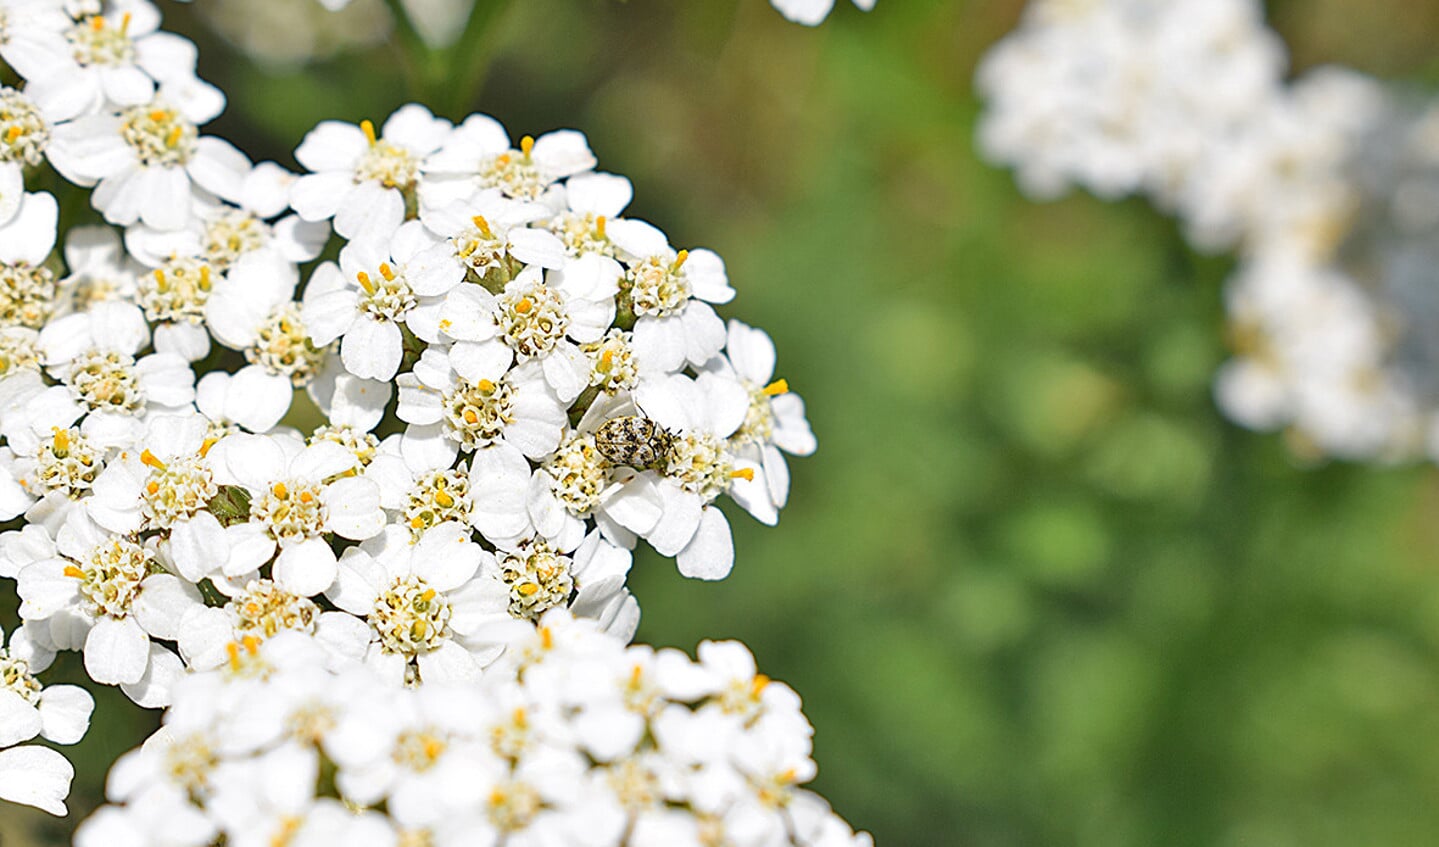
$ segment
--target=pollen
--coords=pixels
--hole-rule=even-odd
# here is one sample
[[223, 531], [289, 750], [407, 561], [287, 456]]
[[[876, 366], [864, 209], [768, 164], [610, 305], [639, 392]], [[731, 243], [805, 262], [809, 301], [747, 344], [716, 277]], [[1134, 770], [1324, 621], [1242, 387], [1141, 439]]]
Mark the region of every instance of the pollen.
[[520, 148], [523, 155], [526, 159], [531, 158], [535, 144], [535, 140], [532, 136], [526, 135], [521, 139]]
[[145, 449], [141, 454], [140, 459], [142, 463], [150, 467], [162, 470], [167, 466], [160, 460], [149, 450]]
[[772, 382], [763, 388], [762, 393], [771, 397], [779, 396], [788, 393], [790, 390], [786, 379], [781, 378]]
[[66, 565], [63, 569], [62, 574], [67, 577], [84, 579], [85, 574], [79, 567], [72, 565]]
[[754, 470], [750, 468], [742, 468], [734, 470], [730, 474], [731, 479], [743, 479], [751, 482], [754, 480], [755, 476]]

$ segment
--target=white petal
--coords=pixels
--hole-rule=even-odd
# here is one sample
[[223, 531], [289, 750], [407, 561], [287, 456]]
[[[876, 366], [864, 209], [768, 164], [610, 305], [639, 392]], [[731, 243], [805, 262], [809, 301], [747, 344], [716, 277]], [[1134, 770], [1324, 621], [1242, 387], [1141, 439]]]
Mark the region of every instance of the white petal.
[[98, 620], [86, 639], [83, 653], [86, 672], [97, 683], [112, 685], [139, 682], [148, 667], [150, 640], [146, 633], [132, 617], [121, 620], [105, 617]]
[[718, 508], [710, 507], [705, 509], [698, 528], [689, 544], [677, 555], [678, 572], [687, 577], [706, 580], [718, 580], [727, 577], [733, 567], [734, 551], [733, 540], [728, 522]]
[[42, 735], [54, 743], [67, 745], [77, 743], [87, 732], [94, 707], [93, 697], [85, 689], [71, 685], [50, 685], [43, 690], [39, 707], [39, 713], [43, 723]]
[[68, 813], [64, 801], [69, 792], [74, 773], [73, 768], [63, 755], [51, 749], [38, 746], [26, 746], [0, 751], [0, 799], [41, 809], [53, 815], [62, 816]]
[[274, 566], [274, 580], [283, 589], [299, 596], [308, 597], [320, 594], [332, 585], [337, 575], [337, 561], [327, 542], [320, 538], [311, 538], [299, 544], [293, 544], [283, 549]]

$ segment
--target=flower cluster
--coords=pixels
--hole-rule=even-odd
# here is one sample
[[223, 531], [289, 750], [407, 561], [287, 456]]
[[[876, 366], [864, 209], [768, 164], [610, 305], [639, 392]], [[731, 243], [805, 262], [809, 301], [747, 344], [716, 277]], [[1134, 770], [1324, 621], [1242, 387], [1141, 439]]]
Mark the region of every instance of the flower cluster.
[[[785, 454], [808, 455], [816, 446], [799, 399], [775, 373], [775, 346], [764, 332], [715, 313], [736, 295], [715, 252], [675, 247], [658, 227], [624, 215], [633, 191], [625, 177], [599, 172], [585, 136], [571, 129], [514, 141], [495, 119], [475, 114], [457, 125], [409, 104], [381, 124], [321, 122], [295, 150], [304, 175], [248, 157], [200, 128], [223, 110], [224, 95], [195, 76], [195, 45], [163, 30], [150, 0], [36, 0], [0, 5], [0, 54], [27, 83], [0, 94], [0, 520], [24, 519], [23, 528], [0, 535], [0, 575], [16, 581], [24, 625], [13, 688], [37, 717], [5, 724], [64, 744], [78, 736], [80, 705], [69, 688], [28, 688], [55, 650], [82, 650], [86, 674], [149, 708], [167, 705], [185, 674], [226, 666], [232, 646], [295, 631], [312, 636], [334, 663], [361, 662], [394, 686], [470, 682], [507, 652], [495, 626], [519, 621], [521, 634], [552, 610], [567, 610], [628, 641], [638, 624], [638, 604], [625, 586], [634, 548], [643, 541], [697, 579], [725, 578], [735, 555], [724, 499], [771, 525], [789, 496]], [[83, 203], [86, 196], [101, 222], [60, 232], [58, 196]], [[49, 785], [10, 790], [0, 769], [0, 793], [59, 809]]]
[[979, 133], [981, 146], [992, 159], [1015, 166], [1021, 186], [1036, 196], [1053, 196], [1076, 184], [1107, 198], [1141, 193], [1181, 220], [1191, 243], [1200, 250], [1236, 250], [1241, 258], [1227, 295], [1234, 358], [1216, 376], [1216, 397], [1228, 416], [1253, 429], [1285, 429], [1298, 453], [1360, 459], [1439, 458], [1439, 389], [1431, 377], [1436, 352], [1428, 338], [1433, 319], [1434, 182], [1439, 153], [1434, 112], [1391, 95], [1375, 80], [1339, 68], [1320, 68], [1286, 83], [1284, 49], [1255, 0], [1097, 0], [1083, 3], [1037, 0], [1029, 5], [1023, 25], [985, 58], [978, 79], [989, 105]]
[[81, 826], [75, 844], [160, 843], [181, 847], [212, 844], [493, 845], [685, 846], [723, 845], [871, 846], [869, 835], [856, 835], [819, 797], [801, 788], [817, 771], [811, 756], [811, 730], [793, 690], [757, 672], [751, 654], [738, 642], [701, 643], [698, 663], [679, 652], [624, 644], [558, 609], [514, 640], [505, 656], [479, 681], [407, 689], [390, 685], [362, 665], [339, 663], [314, 638], [296, 633], [232, 643], [222, 668], [188, 677], [175, 689], [175, 701], [158, 733], [118, 761], [108, 783], [108, 805]]

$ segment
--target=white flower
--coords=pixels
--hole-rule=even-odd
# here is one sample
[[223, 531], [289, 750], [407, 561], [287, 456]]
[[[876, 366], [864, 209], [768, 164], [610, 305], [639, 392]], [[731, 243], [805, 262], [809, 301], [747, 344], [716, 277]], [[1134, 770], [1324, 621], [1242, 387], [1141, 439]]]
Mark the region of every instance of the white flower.
[[614, 466], [597, 448], [592, 431], [569, 432], [552, 455], [544, 459], [532, 475], [525, 499], [527, 514], [536, 532], [558, 544], [563, 549], [572, 548], [585, 530], [587, 520], [593, 520], [606, 538], [624, 546], [633, 546], [636, 535], [643, 536], [654, 528], [663, 513], [662, 500], [656, 488], [654, 473]]
[[457, 342], [450, 348], [450, 363], [462, 377], [474, 381], [514, 362], [538, 361], [549, 387], [565, 405], [573, 401], [590, 382], [591, 364], [580, 345], [600, 341], [614, 319], [618, 266], [594, 255], [569, 262], [563, 271], [552, 271], [546, 279], [536, 267], [529, 268], [508, 282], [497, 297], [480, 285], [466, 285], [453, 290], [441, 310], [439, 329]]
[[32, 84], [23, 92], [7, 87], [0, 87], [0, 225], [8, 222], [18, 211], [24, 195], [24, 169], [42, 164], [48, 146], [52, 125], [63, 116], [63, 101], [57, 100], [54, 86]]
[[61, 87], [63, 100], [73, 105], [66, 117], [103, 112], [109, 106], [120, 108], [145, 104], [153, 97], [157, 84], [170, 83], [186, 91], [196, 107], [218, 114], [224, 97], [211, 87], [194, 79], [197, 52], [193, 43], [177, 35], [159, 31], [160, 13], [149, 0], [110, 0], [100, 8], [67, 25], [60, 39], [46, 38], [42, 50], [25, 50], [15, 67], [27, 79]]
[[228, 142], [215, 137], [199, 135], [197, 125], [214, 116], [204, 111], [189, 112], [167, 99], [164, 87], [154, 101], [130, 106], [118, 114], [92, 114], [55, 128], [50, 155], [51, 164], [71, 181], [84, 187], [94, 186], [91, 202], [111, 224], [128, 225], [140, 222], [159, 230], [175, 230], [187, 226], [193, 213], [193, 191], [204, 190], [229, 201], [239, 200], [250, 164], [246, 157]]
[[721, 579], [728, 575], [733, 563], [733, 543], [727, 519], [712, 503], [722, 494], [730, 493], [735, 500], [761, 518], [768, 518], [774, 508], [765, 492], [762, 468], [731, 453], [728, 440], [742, 424], [749, 408], [749, 392], [736, 382], [706, 371], [695, 380], [676, 374], [650, 383], [642, 383], [634, 401], [643, 412], [673, 434], [658, 486], [665, 514], [645, 538], [663, 555], [676, 557], [680, 573], [694, 578]]
[[58, 282], [57, 315], [86, 311], [95, 303], [119, 300], [134, 303], [138, 291], [137, 278], [146, 270], [128, 254], [115, 230], [107, 226], [87, 226], [73, 228], [67, 232], [63, 252], [69, 274]]
[[[735, 320], [730, 320], [725, 353], [712, 361], [705, 367], [739, 382], [750, 394], [750, 405], [744, 421], [730, 439], [735, 454], [763, 467], [766, 484], [765, 490], [775, 510], [783, 509], [788, 499], [789, 473], [783, 452], [801, 456], [811, 455], [817, 448], [817, 442], [805, 417], [803, 400], [790, 391], [787, 380], [773, 380], [776, 356], [773, 342], [765, 332]], [[750, 512], [768, 523], [768, 510], [747, 506]]]
[[568, 254], [575, 257], [591, 254], [614, 257], [615, 247], [608, 235], [608, 223], [617, 220], [633, 198], [633, 186], [626, 177], [605, 173], [584, 173], [572, 177], [545, 195], [544, 202], [551, 206], [553, 213], [547, 225], [563, 242]]
[[575, 616], [597, 621], [602, 629], [626, 641], [633, 636], [639, 620], [639, 606], [624, 585], [631, 565], [631, 553], [606, 541], [597, 533], [592, 533], [572, 552], [559, 549], [541, 537], [532, 537], [509, 543], [484, 562], [472, 589], [473, 605], [469, 612], [494, 620], [509, 618], [536, 622], [552, 608], [568, 608]]
[[[835, 4], [835, 0], [771, 0], [774, 7], [788, 20], [808, 26], [815, 26], [822, 22], [831, 12]], [[872, 11], [876, 0], [853, 0], [856, 6], [865, 11]]]
[[340, 352], [347, 370], [359, 377], [384, 381], [393, 380], [403, 356], [402, 324], [423, 341], [438, 342], [439, 313], [444, 295], [464, 279], [465, 269], [446, 249], [429, 249], [435, 246], [419, 222], [408, 222], [390, 235], [373, 233], [349, 243], [341, 253], [338, 267], [329, 262], [317, 268], [305, 292], [302, 315], [313, 342], [321, 347], [341, 338]]
[[65, 628], [67, 643], [56, 643], [61, 648], [83, 646], [85, 669], [90, 678], [101, 684], [120, 685], [127, 695], [143, 706], [164, 705], [170, 686], [183, 669], [178, 657], [153, 640], [173, 640], [184, 611], [203, 602], [195, 587], [169, 574], [153, 548], [99, 529], [81, 509], [71, 511], [56, 539], [56, 555], [26, 564], [17, 575], [23, 620], [48, 622], [53, 640]]
[[[218, 281], [206, 307], [206, 322], [216, 339], [229, 348], [243, 350], [249, 363], [226, 382], [222, 416], [254, 432], [264, 432], [274, 427], [288, 411], [296, 388], [308, 385], [325, 365], [327, 349], [311, 342], [299, 305], [292, 300], [299, 277], [293, 266], [271, 254], [252, 253], [241, 258], [224, 278]], [[203, 379], [200, 388], [202, 403], [208, 403], [207, 393], [219, 390], [205, 383], [218, 378], [212, 373]]]
[[398, 377], [400, 398], [397, 415], [410, 425], [404, 437], [418, 449], [442, 451], [453, 457], [457, 451], [481, 451], [502, 448], [535, 459], [546, 455], [558, 445], [566, 420], [565, 409], [549, 387], [539, 362], [528, 362], [509, 369], [507, 355], [487, 362], [471, 363], [472, 380], [460, 375], [447, 351], [434, 347], [426, 350], [412, 372]]
[[83, 432], [107, 445], [122, 445], [133, 441], [140, 431], [146, 414], [177, 410], [187, 406], [194, 400], [194, 375], [185, 359], [172, 353], [139, 354], [149, 343], [149, 330], [139, 307], [119, 302], [101, 302], [86, 312], [71, 314], [49, 323], [39, 335], [47, 371], [63, 384], [47, 389], [37, 401], [37, 412], [42, 404], [53, 404], [55, 418], [39, 422], [64, 427], [84, 414]]
[[642, 370], [677, 371], [689, 364], [700, 367], [723, 348], [726, 328], [709, 303], [726, 304], [736, 295], [728, 282], [723, 261], [710, 250], [674, 251], [661, 231], [640, 220], [621, 220], [609, 225], [608, 232], [627, 268], [620, 285], [620, 307], [635, 316], [633, 345]]
[[43, 327], [55, 309], [56, 287], [54, 273], [43, 264], [55, 245], [58, 216], [58, 207], [52, 195], [46, 193], [24, 194], [16, 213], [0, 227], [0, 325], [29, 327], [37, 330]]
[[210, 450], [219, 480], [241, 486], [250, 494], [248, 522], [227, 528], [232, 552], [222, 571], [232, 577], [252, 572], [275, 557], [273, 578], [280, 587], [299, 596], [312, 596], [326, 590], [336, 577], [336, 556], [325, 537], [330, 534], [358, 541], [378, 534], [385, 525], [378, 488], [371, 480], [343, 475], [358, 464], [354, 455], [336, 443], [324, 441], [308, 445], [288, 436], [229, 435]]
[[364, 120], [359, 126], [335, 121], [322, 122], [308, 133], [294, 156], [311, 174], [302, 176], [292, 185], [290, 201], [297, 213], [306, 221], [323, 221], [333, 218], [336, 231], [345, 238], [355, 238], [368, 231], [391, 232], [405, 219], [405, 192], [413, 191], [420, 174], [421, 160], [444, 144], [452, 128], [449, 121], [436, 117], [422, 105], [409, 104], [396, 111], [385, 123], [378, 136], [372, 123]]
[[465, 200], [453, 202], [441, 208], [422, 208], [419, 218], [435, 236], [446, 241], [459, 261], [481, 278], [494, 271], [504, 274], [503, 279], [514, 275], [516, 265], [537, 265], [544, 268], [560, 268], [566, 263], [564, 245], [553, 233], [527, 225], [549, 216], [549, 209], [543, 204], [511, 200], [496, 189], [486, 189]]
[[583, 134], [573, 130], [560, 130], [543, 135], [538, 140], [526, 135], [516, 149], [512, 148], [508, 133], [498, 121], [486, 115], [473, 114], [456, 127], [444, 144], [423, 163], [424, 180], [421, 185], [421, 202], [427, 207], [441, 207], [470, 196], [478, 189], [498, 188], [505, 196], [523, 200], [538, 200], [558, 181], [592, 169], [597, 162]]
[[229, 556], [229, 544], [220, 522], [209, 509], [209, 503], [221, 493], [208, 452], [217, 440], [210, 435], [209, 421], [196, 413], [180, 415], [155, 415], [146, 422], [145, 432], [133, 447], [109, 463], [94, 483], [94, 496], [87, 500], [88, 513], [96, 523], [120, 535], [155, 530], [166, 533], [168, 557], [179, 574], [194, 584], [216, 572]]
[[68, 745], [77, 743], [87, 732], [94, 703], [90, 693], [77, 686], [62, 685], [43, 686], [34, 676], [50, 666], [54, 653], [36, 644], [23, 627], [12, 631], [8, 647], [0, 647], [0, 748], [9, 747], [39, 737], [58, 744]]
[[319, 255], [329, 237], [329, 226], [323, 222], [305, 222], [293, 213], [270, 223], [270, 220], [288, 209], [288, 192], [296, 177], [273, 162], [266, 162], [247, 169], [236, 202], [232, 205], [205, 194], [194, 195], [194, 211], [187, 226], [178, 230], [162, 230], [140, 224], [130, 227], [126, 233], [126, 246], [134, 256], [151, 267], [158, 267], [173, 256], [187, 256], [202, 259], [218, 272], [225, 272], [246, 256], [263, 254], [291, 264], [311, 261]]
[[346, 551], [340, 561], [338, 578], [325, 595], [339, 608], [368, 622], [369, 628], [366, 661], [387, 679], [431, 682], [474, 678], [500, 651], [498, 646], [473, 638], [487, 621], [479, 607], [483, 601], [483, 587], [473, 578], [483, 563], [493, 562], [493, 557], [469, 539], [469, 525], [448, 520], [426, 530], [414, 539], [409, 528], [390, 524], [382, 534]]

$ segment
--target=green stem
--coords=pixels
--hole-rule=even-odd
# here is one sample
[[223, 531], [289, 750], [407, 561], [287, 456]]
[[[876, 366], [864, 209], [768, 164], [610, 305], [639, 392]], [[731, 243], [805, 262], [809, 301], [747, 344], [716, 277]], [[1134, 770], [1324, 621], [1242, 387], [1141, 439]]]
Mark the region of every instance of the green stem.
[[435, 49], [427, 45], [405, 10], [403, 0], [384, 0], [394, 19], [400, 47], [403, 51], [413, 97], [426, 103], [439, 114], [459, 119], [468, 111], [489, 67], [493, 52], [491, 42], [496, 26], [514, 0], [476, 0], [470, 11], [463, 32], [449, 47]]

